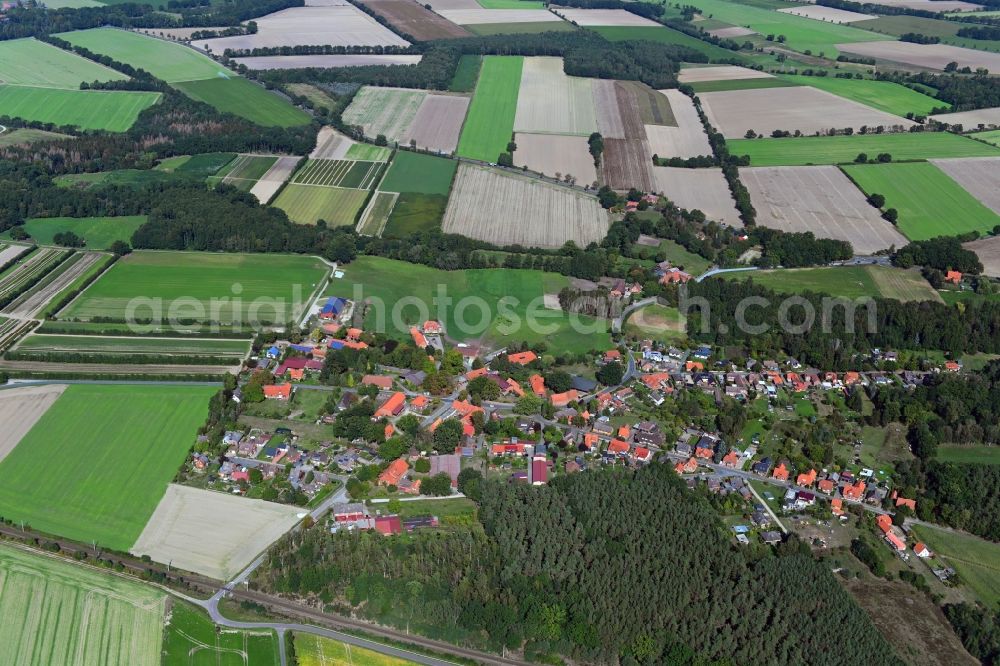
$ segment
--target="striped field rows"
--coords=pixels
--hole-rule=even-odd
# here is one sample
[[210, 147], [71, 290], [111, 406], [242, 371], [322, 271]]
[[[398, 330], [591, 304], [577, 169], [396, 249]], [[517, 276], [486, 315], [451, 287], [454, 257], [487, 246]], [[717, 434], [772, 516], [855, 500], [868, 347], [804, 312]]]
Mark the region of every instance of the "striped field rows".
[[62, 258], [66, 253], [66, 251], [53, 248], [43, 248], [32, 254], [24, 261], [5, 272], [0, 279], [0, 299], [19, 292], [28, 284], [35, 279], [51, 270]]

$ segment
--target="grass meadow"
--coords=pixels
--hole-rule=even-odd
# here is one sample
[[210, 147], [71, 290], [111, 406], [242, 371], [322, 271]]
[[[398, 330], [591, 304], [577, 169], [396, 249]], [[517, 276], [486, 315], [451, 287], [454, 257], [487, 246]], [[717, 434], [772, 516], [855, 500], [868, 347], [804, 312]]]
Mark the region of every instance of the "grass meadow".
[[61, 126], [73, 126], [87, 130], [102, 130], [112, 132], [123, 132], [132, 126], [141, 112], [159, 100], [160, 93], [135, 91], [70, 90], [27, 86], [1, 85], [0, 90], [0, 114], [32, 121], [55, 124]]
[[5, 620], [0, 627], [0, 664], [100, 664], [104, 666], [157, 666], [160, 662], [160, 651], [166, 595], [154, 588], [65, 562], [53, 557], [27, 552], [18, 548], [0, 545], [0, 614]]
[[952, 236], [975, 230], [984, 233], [1000, 223], [1000, 216], [981, 203], [937, 167], [930, 163], [916, 162], [872, 165], [852, 165], [842, 167], [845, 173], [867, 194], [879, 193], [885, 196], [885, 208], [896, 208], [899, 214], [897, 226], [902, 233], [912, 240], [923, 240], [939, 236]]
[[306, 633], [294, 633], [294, 639], [295, 651], [299, 666], [408, 666], [414, 663], [410, 661], [378, 653], [370, 650], [349, 645], [345, 643]]
[[[596, 333], [577, 333], [571, 327], [568, 315], [560, 310], [542, 310], [541, 296], [556, 293], [570, 283], [565, 276], [533, 270], [502, 270], [478, 269], [447, 271], [376, 257], [360, 257], [345, 268], [345, 277], [331, 282], [327, 294], [353, 298], [355, 285], [362, 285], [362, 297], [375, 296], [385, 304], [385, 317], [380, 325], [376, 307], [369, 312], [365, 327], [386, 329], [388, 333], [409, 339], [409, 326], [427, 319], [442, 319], [450, 338], [472, 342], [482, 339], [501, 345], [523, 340], [531, 343], [546, 342], [550, 349], [578, 352], [607, 349], [611, 343], [606, 324], [583, 316], [578, 319], [583, 323], [592, 325]], [[479, 307], [469, 306], [460, 314], [469, 325], [459, 328], [456, 303], [468, 296], [481, 297], [490, 311], [485, 314]], [[399, 311], [399, 326], [393, 326], [392, 311], [395, 304], [406, 297], [415, 297], [430, 310], [422, 314], [416, 307], [408, 306]], [[530, 304], [537, 299], [534, 310], [539, 324], [552, 327], [551, 332], [534, 331], [523, 325]], [[453, 303], [442, 314], [433, 300], [439, 287], [443, 287]], [[517, 300], [501, 306], [498, 302], [506, 295]]]
[[454, 160], [402, 150], [397, 152], [395, 158], [379, 188], [383, 191], [446, 195], [449, 193], [458, 162]]
[[456, 92], [472, 92], [475, 88], [482, 63], [482, 55], [462, 55], [449, 87], [449, 91]]
[[457, 149], [459, 155], [488, 162], [495, 162], [512, 138], [523, 61], [522, 57], [489, 56], [484, 58], [476, 89], [462, 131]]
[[26, 85], [49, 88], [78, 89], [81, 82], [127, 80], [126, 75], [75, 54], [30, 37], [0, 42], [0, 82], [13, 85]]
[[[40, 245], [54, 245], [54, 236], [62, 232], [71, 231], [85, 240], [87, 249], [108, 249], [116, 240], [129, 241], [137, 228], [147, 221], [147, 216], [137, 216], [72, 218], [68, 217], [40, 218], [28, 219], [22, 228]], [[1, 236], [9, 239], [9, 231]]]
[[441, 224], [446, 210], [448, 199], [446, 195], [413, 193], [405, 192], [400, 194], [394, 206], [382, 235], [384, 237], [406, 238], [418, 231], [427, 231], [441, 228]]
[[368, 192], [363, 190], [302, 184], [288, 183], [282, 190], [272, 205], [285, 211], [294, 223], [314, 225], [322, 218], [329, 226], [351, 226], [355, 224], [357, 214], [368, 196]]
[[979, 600], [988, 607], [995, 607], [1000, 600], [1000, 544], [993, 543], [972, 535], [933, 527], [922, 524], [913, 526], [913, 530], [917, 537], [927, 545], [934, 554], [935, 564], [949, 566], [955, 569], [962, 584], [968, 587]]
[[752, 166], [793, 166], [853, 163], [859, 153], [866, 153], [871, 160], [881, 153], [888, 153], [897, 161], [932, 159], [936, 158], [1000, 156], [1000, 149], [962, 136], [945, 132], [920, 132], [915, 133], [876, 134], [824, 137], [808, 137], [769, 139], [734, 139], [726, 141], [731, 153], [735, 155], [750, 155]]
[[87, 543], [92, 541], [123, 552], [129, 549], [141, 533], [194, 440], [198, 428], [203, 422], [215, 387], [111, 385], [70, 385], [0, 465], [0, 513], [8, 520], [24, 523], [40, 530]]
[[685, 317], [675, 308], [652, 304], [637, 311], [624, 323], [623, 332], [626, 337], [637, 339], [649, 338], [670, 343], [682, 340], [686, 337]]
[[290, 127], [304, 125], [310, 123], [310, 116], [285, 99], [246, 79], [230, 74], [230, 78], [219, 77], [202, 80], [175, 83], [174, 86], [193, 99], [207, 103], [220, 111], [234, 114], [262, 126]]
[[187, 666], [204, 665], [233, 666], [245, 664], [256, 666], [276, 666], [280, 663], [279, 648], [276, 636], [272, 631], [218, 628], [206, 614], [189, 603], [175, 600], [171, 607], [169, 623], [163, 633], [161, 666]]
[[971, 134], [970, 136], [977, 140], [989, 143], [989, 144], [1000, 147], [1000, 130], [989, 130], [987, 131], [979, 132]]
[[68, 135], [42, 130], [23, 128], [19, 128], [0, 133], [0, 148], [16, 145], [37, 143], [70, 138]]
[[781, 293], [802, 293], [808, 291], [846, 298], [877, 297], [890, 298], [904, 301], [919, 300], [940, 300], [937, 294], [918, 272], [880, 266], [844, 266], [840, 267], [824, 267], [767, 271], [752, 271], [722, 274], [723, 279], [734, 280], [752, 279], [755, 283]]
[[[138, 251], [122, 258], [63, 312], [63, 317], [90, 318], [97, 317], [124, 318], [132, 298], [162, 299], [164, 315], [176, 299], [186, 299], [201, 304], [206, 313], [204, 319], [227, 323], [244, 318], [250, 313], [254, 301], [258, 299], [278, 299], [284, 301], [286, 313], [278, 320], [284, 322], [293, 317], [291, 310], [302, 307], [328, 270], [325, 264], [311, 257], [288, 255], [265, 255], [153, 252]], [[217, 317], [212, 317], [210, 299], [233, 299], [237, 295], [242, 302], [225, 302], [220, 305]], [[259, 311], [260, 318], [269, 319], [276, 317], [274, 308], [263, 304]], [[136, 309], [136, 318], [149, 317], [150, 307]], [[183, 310], [177, 314], [179, 319], [198, 318]]]
[[782, 75], [781, 78], [793, 83], [810, 86], [895, 115], [904, 116], [909, 112], [919, 115], [928, 115], [936, 108], [949, 107], [947, 103], [893, 82], [864, 79], [848, 79], [829, 76], [822, 77]]

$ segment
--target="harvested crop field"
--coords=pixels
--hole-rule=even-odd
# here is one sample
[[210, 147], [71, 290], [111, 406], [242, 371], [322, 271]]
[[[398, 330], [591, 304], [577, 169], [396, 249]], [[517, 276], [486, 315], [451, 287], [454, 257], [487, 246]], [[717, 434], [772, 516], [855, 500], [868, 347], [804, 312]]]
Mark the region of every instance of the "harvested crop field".
[[990, 236], [963, 244], [963, 247], [976, 253], [977, 256], [984, 267], [984, 274], [993, 277], [1000, 277], [1000, 236]]
[[643, 124], [665, 125], [676, 126], [677, 123], [668, 97], [642, 83], [627, 81], [620, 81], [615, 84], [619, 92], [619, 105], [623, 98], [628, 99], [630, 104], [634, 106]]
[[894, 82], [865, 79], [852, 79], [824, 76], [783, 75], [779, 80], [789, 85], [805, 85], [820, 89], [866, 106], [891, 114], [904, 117], [909, 113], [919, 116], [924, 116], [945, 105], [942, 101], [923, 93]]
[[382, 133], [389, 141], [400, 142], [408, 130], [427, 94], [425, 91], [397, 88], [365, 86], [355, 96], [350, 105], [343, 113], [343, 121], [348, 124], [362, 127], [366, 136], [375, 137]]
[[778, 12], [791, 14], [820, 21], [842, 24], [846, 24], [874, 19], [878, 17], [872, 15], [834, 8], [835, 7], [805, 5], [801, 7], [790, 7], [778, 9]]
[[0, 462], [8, 455], [66, 389], [66, 385], [44, 385], [0, 390], [0, 421], [5, 425], [0, 432]]
[[622, 117], [619, 109], [615, 81], [606, 79], [595, 79], [592, 83], [595, 110], [597, 118], [598, 130], [605, 139], [613, 138], [618, 139], [626, 138]]
[[466, 37], [472, 36], [470, 32], [433, 12], [412, 0], [362, 0], [362, 4], [375, 12], [385, 19], [401, 33], [410, 35], [417, 40], [422, 41]]
[[560, 247], [569, 239], [581, 247], [600, 240], [606, 235], [609, 225], [608, 215], [600, 206], [595, 197], [565, 188], [547, 184], [531, 178], [509, 174], [492, 169], [465, 164], [460, 164], [443, 223], [445, 233], [456, 233], [502, 246], [518, 244], [535, 247]]
[[408, 42], [395, 34], [359, 9], [349, 4], [334, 6], [312, 7], [294, 7], [253, 19], [259, 25], [257, 34], [207, 39], [193, 42], [195, 46], [220, 54], [227, 49], [241, 50], [246, 49], [320, 44], [335, 46], [407, 46]]
[[732, 65], [719, 65], [704, 67], [690, 67], [681, 69], [678, 75], [678, 82], [685, 84], [689, 84], [702, 82], [757, 79], [762, 78], [774, 78], [772, 74], [744, 67]]
[[606, 26], [637, 27], [649, 26], [654, 27], [660, 24], [622, 9], [580, 9], [552, 6], [553, 11], [569, 22], [573, 22], [582, 27]]
[[761, 167], [740, 169], [740, 175], [750, 194], [758, 225], [791, 232], [812, 231], [818, 238], [829, 238], [851, 242], [857, 254], [870, 254], [894, 245], [898, 248], [907, 244], [906, 238], [889, 223], [881, 218], [879, 211], [868, 204], [865, 197], [840, 170], [832, 166], [813, 166], [809, 167]]
[[359, 234], [373, 236], [380, 236], [384, 230], [399, 194], [394, 192], [381, 192], [376, 192], [358, 223], [357, 230]]
[[357, 215], [369, 193], [364, 190], [294, 184], [287, 184], [272, 205], [285, 211], [291, 220], [300, 224], [315, 224], [322, 219], [330, 226], [353, 226]]
[[415, 140], [417, 148], [433, 150], [450, 154], [455, 152], [471, 99], [465, 96], [428, 94], [423, 100], [407, 131], [403, 135], [401, 143], [408, 145]]
[[323, 159], [338, 160], [344, 158], [350, 149], [355, 143], [353, 140], [338, 132], [331, 127], [323, 126], [318, 133], [316, 148], [308, 155], [312, 159]]
[[851, 127], [856, 130], [863, 125], [873, 128], [880, 126], [904, 129], [914, 125], [913, 121], [874, 109], [822, 90], [806, 86], [699, 93], [703, 108], [711, 124], [727, 138], [743, 138], [749, 129], [759, 134], [770, 135], [774, 130], [791, 131], [798, 130], [807, 135], [826, 132], [832, 127], [840, 128]]
[[253, 186], [250, 191], [262, 205], [269, 203], [294, 171], [301, 158], [294, 156], [279, 157], [270, 168]]
[[737, 211], [727, 182], [722, 174], [721, 169], [711, 168], [697, 169], [662, 167], [653, 167], [657, 191], [661, 192], [677, 206], [690, 210], [699, 209], [710, 219], [723, 222], [734, 227], [742, 226], [742, 222]]
[[996, 126], [1000, 126], [1000, 107], [993, 107], [968, 111], [928, 116], [933, 120], [952, 125], [958, 124], [962, 125], [965, 131], [977, 128], [980, 124], [987, 127]]
[[721, 28], [705, 31], [709, 34], [715, 37], [726, 39], [730, 39], [757, 34], [755, 30], [739, 26], [733, 26], [729, 27]]
[[651, 152], [662, 158], [672, 157], [687, 158], [703, 155], [712, 155], [712, 150], [702, 123], [692, 100], [677, 89], [658, 91], [668, 99], [676, 127], [669, 124], [652, 125], [647, 123], [644, 128]]
[[1000, 53], [962, 48], [945, 44], [921, 44], [899, 41], [876, 41], [863, 43], [837, 44], [838, 49], [850, 54], [905, 64], [921, 68], [943, 70], [950, 62], [956, 62], [959, 68], [968, 67], [972, 69], [985, 68], [992, 72], [1000, 71]]
[[905, 302], [916, 301], [926, 301], [943, 302], [941, 297], [937, 291], [933, 289], [916, 268], [905, 270], [890, 267], [878, 266], [868, 266], [868, 271], [883, 297], [890, 298]]
[[417, 65], [423, 57], [419, 55], [378, 55], [358, 54], [356, 55], [299, 55], [277, 56], [258, 56], [239, 58], [234, 58], [233, 62], [243, 65], [252, 70], [278, 70], [287, 69], [316, 68], [324, 69], [373, 65]]
[[564, 134], [587, 136], [598, 130], [592, 87], [592, 79], [568, 76], [564, 73], [562, 57], [525, 57], [523, 63], [514, 126], [516, 132]]
[[11, 665], [44, 664], [48, 665], [159, 666], [166, 595], [158, 589], [89, 568], [85, 568], [48, 556], [5, 545], [0, 548], [0, 613], [6, 619], [0, 630], [0, 663]]
[[957, 235], [971, 231], [988, 232], [1000, 223], [1000, 216], [976, 199], [934, 164], [922, 162], [866, 165], [846, 165], [841, 168], [868, 194], [879, 193], [885, 197], [885, 208], [896, 208], [898, 212], [898, 227], [910, 240], [923, 240], [941, 236]]
[[551, 22], [558, 19], [554, 14], [542, 9], [471, 9], [439, 10], [435, 8], [436, 12], [455, 24], [464, 25], [524, 23]]
[[589, 185], [597, 180], [597, 174], [586, 138], [581, 136], [517, 133], [514, 138], [518, 148], [514, 153], [514, 163], [516, 167], [526, 166], [533, 171], [539, 172], [551, 177], [572, 175], [576, 177], [578, 185]]
[[933, 164], [959, 184], [966, 191], [981, 203], [1000, 216], [1000, 157], [988, 157], [986, 158], [951, 159], [930, 160]]
[[222, 580], [229, 580], [245, 568], [253, 559], [298, 522], [298, 514], [306, 510], [297, 507], [238, 497], [228, 494], [170, 484], [131, 551], [134, 555], [148, 555], [155, 561]]
[[627, 190], [633, 187], [646, 192], [653, 191], [656, 186], [652, 171], [651, 150], [648, 141], [631, 139], [605, 139], [601, 165], [604, 182], [615, 190]]

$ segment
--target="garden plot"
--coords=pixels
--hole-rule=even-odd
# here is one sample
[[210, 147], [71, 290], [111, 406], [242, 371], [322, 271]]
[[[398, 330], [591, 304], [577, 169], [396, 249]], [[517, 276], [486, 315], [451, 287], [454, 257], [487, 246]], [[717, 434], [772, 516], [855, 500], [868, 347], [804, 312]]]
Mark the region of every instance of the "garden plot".
[[993, 277], [1000, 277], [1000, 236], [990, 236], [963, 244], [963, 247], [976, 253], [977, 256], [984, 267], [984, 274]]
[[845, 24], [869, 20], [877, 18], [876, 16], [824, 6], [812, 5], [807, 5], [800, 7], [790, 7], [779, 9], [776, 11], [826, 22]]
[[148, 555], [155, 561], [224, 581], [229, 580], [245, 568], [258, 555], [295, 525], [304, 509], [258, 500], [252, 500], [227, 494], [171, 484], [131, 550], [137, 556]]
[[227, 49], [242, 50], [246, 49], [308, 45], [355, 46], [406, 46], [410, 44], [354, 6], [349, 5], [310, 7], [295, 7], [283, 10], [254, 19], [258, 27], [258, 33], [238, 36], [207, 39], [193, 42], [196, 47], [221, 54]]
[[736, 227], [742, 224], [728, 185], [720, 169], [713, 168], [697, 169], [662, 167], [653, 167], [657, 189], [679, 207], [691, 210], [700, 209], [708, 218]]
[[692, 100], [677, 89], [659, 91], [669, 100], [676, 126], [662, 125], [644, 125], [645, 133], [651, 152], [661, 158], [670, 157], [688, 158], [703, 155], [713, 155], [712, 150], [700, 118]]
[[470, 32], [433, 12], [412, 0], [361, 0], [366, 7], [378, 14], [403, 34], [411, 35], [415, 39], [421, 41], [466, 37], [473, 36]]
[[802, 167], [771, 167], [741, 168], [740, 175], [750, 194], [758, 225], [790, 232], [812, 231], [816, 237], [849, 241], [857, 254], [870, 254], [894, 245], [898, 248], [907, 244], [907, 239], [888, 222], [882, 219], [878, 210], [867, 203], [866, 198], [839, 169], [833, 166], [806, 166]]
[[271, 167], [254, 185], [250, 191], [262, 205], [269, 203], [294, 171], [301, 158], [294, 156], [279, 157]]
[[524, 59], [514, 125], [515, 132], [566, 134], [587, 136], [598, 130], [592, 85], [592, 79], [568, 76], [564, 73], [562, 57], [529, 57]]
[[356, 94], [349, 107], [344, 111], [342, 116], [345, 123], [362, 127], [366, 136], [373, 137], [384, 135], [388, 140], [399, 143], [403, 140], [427, 94], [425, 91], [395, 88], [365, 86]]
[[1000, 158], [992, 157], [982, 158], [940, 159], [930, 160], [933, 164], [959, 184], [965, 190], [981, 203], [1000, 215]]
[[317, 138], [317, 146], [309, 156], [312, 159], [325, 159], [336, 160], [344, 158], [349, 150], [356, 142], [333, 129], [332, 127], [325, 126], [319, 130]]
[[597, 180], [597, 174], [586, 137], [565, 135], [516, 133], [515, 140], [518, 149], [513, 153], [515, 167], [523, 166], [551, 177], [559, 177], [574, 176], [580, 185], [589, 185]]
[[462, 9], [447, 10], [434, 8], [437, 13], [454, 23], [462, 25], [553, 22], [558, 20], [557, 16], [545, 10], [539, 9]]
[[7, 665], [41, 665], [159, 666], [165, 610], [165, 594], [157, 589], [90, 568], [86, 568], [48, 556], [29, 552], [13, 546], [3, 546], [0, 552], [0, 614], [5, 620], [0, 628], [0, 663]]
[[[951, 62], [956, 62], [959, 68], [968, 67], [972, 69], [985, 68], [992, 72], [1000, 72], [1000, 53], [962, 48], [945, 44], [920, 44], [898, 41], [875, 41], [862, 43], [838, 44], [837, 48], [845, 53], [910, 65], [923, 68], [942, 70]], [[944, 4], [936, 1], [933, 5]]]
[[44, 385], [0, 390], [0, 423], [4, 424], [0, 432], [0, 462], [8, 455], [66, 389], [66, 385]]
[[595, 197], [567, 188], [549, 184], [535, 179], [463, 163], [459, 167], [442, 226], [444, 232], [460, 234], [502, 246], [516, 244], [535, 247], [560, 247], [570, 239], [581, 247], [604, 238], [610, 225], [608, 216]]
[[987, 127], [997, 126], [1000, 127], [1000, 107], [994, 107], [992, 108], [980, 109], [968, 111], [944, 114], [933, 115], [928, 117], [935, 121], [952, 125], [961, 124], [966, 131], [972, 129], [976, 128], [980, 125]]
[[716, 81], [742, 80], [766, 78], [776, 78], [768, 73], [744, 67], [732, 65], [721, 65], [719, 66], [697, 67], [683, 68], [677, 76], [680, 83], [687, 84]]
[[793, 132], [797, 130], [808, 135], [823, 133], [832, 128], [859, 128], [864, 125], [872, 128], [882, 126], [888, 129], [906, 129], [914, 125], [913, 121], [874, 109], [822, 90], [807, 86], [742, 90], [700, 93], [699, 97], [710, 123], [727, 138], [743, 138], [750, 129], [758, 134], [769, 135], [775, 130]]
[[660, 24], [622, 9], [579, 9], [559, 7], [552, 7], [553, 12], [565, 19], [582, 27], [611, 26], [627, 27], [660, 26]]
[[455, 153], [471, 98], [457, 95], [441, 95], [429, 94], [423, 100], [408, 129], [403, 135], [401, 143], [408, 145], [415, 141], [418, 148], [433, 150], [445, 153]]
[[626, 138], [624, 126], [617, 99], [616, 86], [614, 80], [596, 79], [591, 82], [595, 109], [597, 117], [598, 130], [605, 139], [613, 138], [618, 139]]
[[273, 70], [311, 68], [325, 69], [373, 65], [415, 65], [420, 63], [422, 56], [418, 55], [375, 55], [360, 54], [356, 55], [299, 55], [277, 56], [260, 56], [240, 58], [233, 58], [234, 62], [241, 64], [252, 70]]
[[309, 160], [303, 168], [295, 174], [291, 182], [295, 184], [368, 190], [373, 186], [382, 167], [383, 163], [379, 162], [344, 160]]

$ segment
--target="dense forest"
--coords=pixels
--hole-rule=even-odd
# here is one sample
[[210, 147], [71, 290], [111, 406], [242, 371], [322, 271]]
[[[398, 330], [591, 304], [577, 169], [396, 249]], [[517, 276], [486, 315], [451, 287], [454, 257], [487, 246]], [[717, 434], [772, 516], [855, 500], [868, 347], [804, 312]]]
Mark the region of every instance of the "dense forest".
[[270, 591], [307, 597], [339, 609], [348, 604], [360, 614], [420, 632], [499, 649], [523, 648], [530, 655], [563, 655], [584, 663], [691, 664], [713, 661], [746, 664], [901, 663], [865, 614], [836, 582], [827, 567], [813, 560], [805, 547], [793, 541], [779, 547], [776, 554], [765, 548], [745, 550], [733, 547], [710, 504], [688, 490], [668, 465], [653, 465], [635, 472], [609, 470], [559, 477], [547, 488], [482, 481], [478, 525], [390, 540], [372, 534], [331, 534], [318, 528], [291, 535], [274, 547], [253, 582]]
[[983, 266], [976, 254], [962, 246], [962, 242], [974, 240], [979, 235], [974, 233], [971, 237], [942, 237], [921, 241], [913, 241], [896, 251], [892, 257], [893, 264], [903, 268], [908, 268], [912, 266], [921, 266], [935, 269], [941, 271], [956, 270], [965, 274], [977, 275], [983, 271]]

